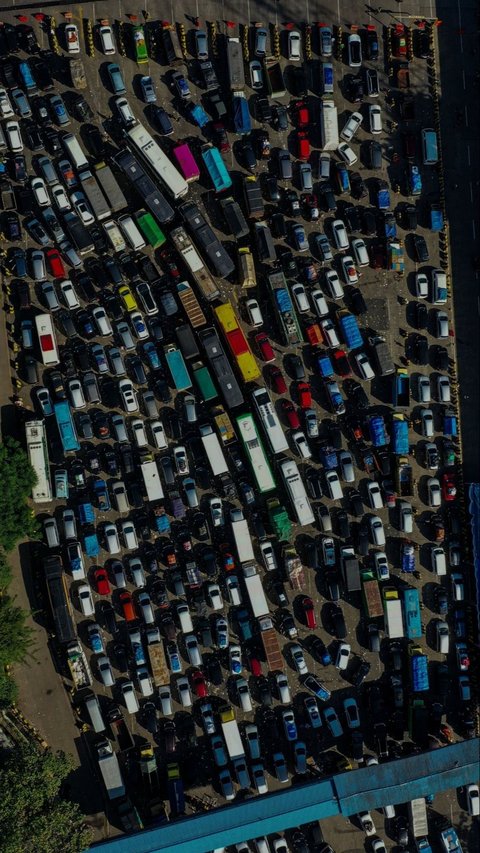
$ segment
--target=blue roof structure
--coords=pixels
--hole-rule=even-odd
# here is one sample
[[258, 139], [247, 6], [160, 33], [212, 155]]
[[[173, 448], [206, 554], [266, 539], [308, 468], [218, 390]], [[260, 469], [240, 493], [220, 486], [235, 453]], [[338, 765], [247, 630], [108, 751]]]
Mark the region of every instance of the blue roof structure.
[[410, 757], [341, 774], [238, 803], [234, 803], [203, 813], [194, 815], [131, 835], [124, 835], [98, 845], [101, 853], [206, 853], [220, 847], [293, 827], [316, 820], [324, 820], [338, 814], [347, 816], [387, 804], [402, 803], [447, 789], [461, 787], [478, 776], [479, 738], [449, 745]]

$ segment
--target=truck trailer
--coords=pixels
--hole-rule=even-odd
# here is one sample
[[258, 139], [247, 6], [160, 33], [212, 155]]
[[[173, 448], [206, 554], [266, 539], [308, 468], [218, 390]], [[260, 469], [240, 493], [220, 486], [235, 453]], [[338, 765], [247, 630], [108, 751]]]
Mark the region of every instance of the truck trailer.
[[230, 510], [230, 516], [232, 531], [240, 564], [247, 563], [255, 563], [255, 556], [253, 550], [252, 542], [247, 522], [244, 517], [242, 509], [236, 508]]
[[102, 161], [98, 163], [94, 166], [95, 176], [101, 188], [111, 212], [116, 213], [127, 207], [127, 201], [109, 165]]
[[95, 177], [90, 170], [83, 170], [79, 175], [79, 179], [84, 193], [97, 220], [102, 221], [111, 217], [112, 212], [98, 183]]
[[220, 711], [220, 715], [221, 726], [229, 756], [232, 761], [245, 756], [245, 752], [242, 740], [240, 734], [234, 711], [230, 706], [226, 706]]
[[269, 613], [269, 607], [265, 595], [261, 578], [257, 572], [255, 565], [251, 563], [248, 563], [243, 566], [244, 581], [252, 610], [255, 617], [259, 618]]
[[223, 474], [227, 474], [229, 470], [220, 442], [211, 425], [212, 424], [204, 424], [199, 426], [199, 430], [201, 438], [211, 469], [214, 476], [219, 476]]
[[121, 797], [125, 797], [126, 791], [117, 756], [108, 740], [105, 739], [96, 744], [99, 767], [105, 786], [109, 800], [117, 799]]

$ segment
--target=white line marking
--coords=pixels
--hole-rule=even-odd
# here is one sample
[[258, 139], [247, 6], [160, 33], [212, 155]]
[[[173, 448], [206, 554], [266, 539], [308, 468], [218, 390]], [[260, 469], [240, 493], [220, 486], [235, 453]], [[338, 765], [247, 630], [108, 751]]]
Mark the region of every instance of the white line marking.
[[471, 146], [467, 145], [467, 152], [468, 164], [470, 167], [471, 163], [471, 156], [470, 147]]
[[475, 241], [476, 237], [476, 231], [475, 222], [476, 221], [472, 220], [472, 226], [473, 238]]
[[468, 109], [466, 104], [464, 108], [465, 118], [465, 123], [467, 128], [469, 127], [468, 114]]
[[470, 195], [471, 203], [473, 204], [474, 197], [473, 194], [473, 186], [471, 182], [469, 185], [470, 191]]
[[340, 7], [340, 0], [337, 0], [337, 18], [339, 24], [341, 22]]
[[466, 90], [466, 82], [465, 71], [466, 70], [462, 69], [462, 75], [463, 85], [463, 89]]

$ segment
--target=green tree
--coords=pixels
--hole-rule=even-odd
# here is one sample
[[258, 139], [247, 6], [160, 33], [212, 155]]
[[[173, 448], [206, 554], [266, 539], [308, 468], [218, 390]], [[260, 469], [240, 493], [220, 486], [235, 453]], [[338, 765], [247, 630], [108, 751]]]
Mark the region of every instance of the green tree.
[[4, 444], [0, 446], [0, 545], [7, 552], [12, 550], [18, 540], [27, 536], [32, 537], [37, 536], [38, 528], [36, 520], [27, 502], [36, 481], [36, 475], [25, 453], [18, 442], [12, 438], [7, 438]]
[[66, 801], [61, 794], [62, 786], [73, 768], [73, 761], [62, 752], [54, 753], [49, 750], [42, 752], [32, 745], [25, 745], [15, 749], [7, 758], [0, 774], [0, 832], [2, 853], [71, 853], [79, 853], [90, 845], [92, 837], [77, 804]]
[[12, 571], [10, 566], [7, 560], [5, 553], [0, 549], [0, 592], [6, 589], [9, 585], [12, 579]]
[[[0, 709], [7, 709], [11, 707], [13, 703], [17, 701], [18, 691], [15, 681], [0, 667]], [[1, 774], [1, 767], [0, 772]]]
[[9, 664], [23, 662], [27, 656], [32, 640], [32, 628], [26, 624], [28, 613], [15, 605], [13, 600], [5, 595], [0, 598], [0, 667]]

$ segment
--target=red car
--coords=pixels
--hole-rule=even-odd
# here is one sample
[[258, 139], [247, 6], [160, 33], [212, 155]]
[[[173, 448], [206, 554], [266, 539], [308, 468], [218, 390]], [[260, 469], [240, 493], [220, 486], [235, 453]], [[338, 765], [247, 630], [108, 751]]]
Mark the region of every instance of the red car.
[[304, 610], [307, 626], [311, 629], [316, 629], [317, 625], [314, 609], [314, 604], [312, 599], [308, 596], [304, 596], [302, 600], [302, 605]]
[[248, 655], [248, 663], [251, 671], [254, 676], [258, 677], [262, 675], [262, 668], [260, 663], [258, 659], [252, 655]]
[[57, 249], [53, 249], [46, 250], [46, 256], [50, 269], [51, 273], [54, 278], [66, 278], [65, 268], [62, 261], [60, 254]]
[[297, 392], [300, 405], [302, 409], [312, 408], [312, 403], [311, 388], [310, 384], [306, 382], [299, 382], [297, 386]]
[[299, 129], [302, 129], [308, 126], [310, 121], [309, 111], [307, 105], [302, 101], [297, 101], [294, 105], [296, 124]]
[[275, 354], [271, 345], [270, 341], [265, 333], [260, 333], [255, 336], [255, 341], [260, 352], [265, 362], [270, 362], [275, 361]]
[[208, 695], [207, 685], [205, 678], [203, 674], [200, 670], [195, 670], [191, 676], [192, 687], [197, 697], [204, 698]]
[[299, 160], [306, 161], [309, 159], [310, 153], [310, 145], [309, 138], [307, 132], [303, 131], [297, 131], [297, 155]]
[[455, 499], [457, 492], [455, 481], [453, 474], [445, 473], [442, 478], [442, 487], [443, 499], [448, 502], [452, 501]]
[[300, 429], [301, 426], [299, 418], [294, 406], [293, 403], [288, 400], [282, 400], [282, 408], [287, 418], [289, 425], [292, 429]]
[[216, 122], [213, 126], [215, 134], [215, 138], [217, 146], [220, 149], [221, 153], [226, 153], [230, 151], [231, 147], [228, 138], [226, 130], [222, 122]]
[[351, 375], [351, 370], [346, 351], [340, 350], [336, 350], [331, 356], [333, 361], [334, 369], [337, 374], [342, 377], [347, 377]]
[[280, 369], [276, 366], [272, 366], [269, 370], [269, 378], [272, 386], [276, 393], [281, 394], [287, 394], [287, 387], [282, 373]]
[[167, 269], [168, 273], [175, 279], [180, 278], [180, 272], [178, 268], [177, 264], [168, 251], [169, 250], [163, 250], [160, 254], [160, 258], [162, 263]]
[[94, 572], [94, 576], [98, 594], [102, 595], [106, 595], [110, 594], [110, 585], [108, 579], [106, 570], [103, 568], [99, 568]]

